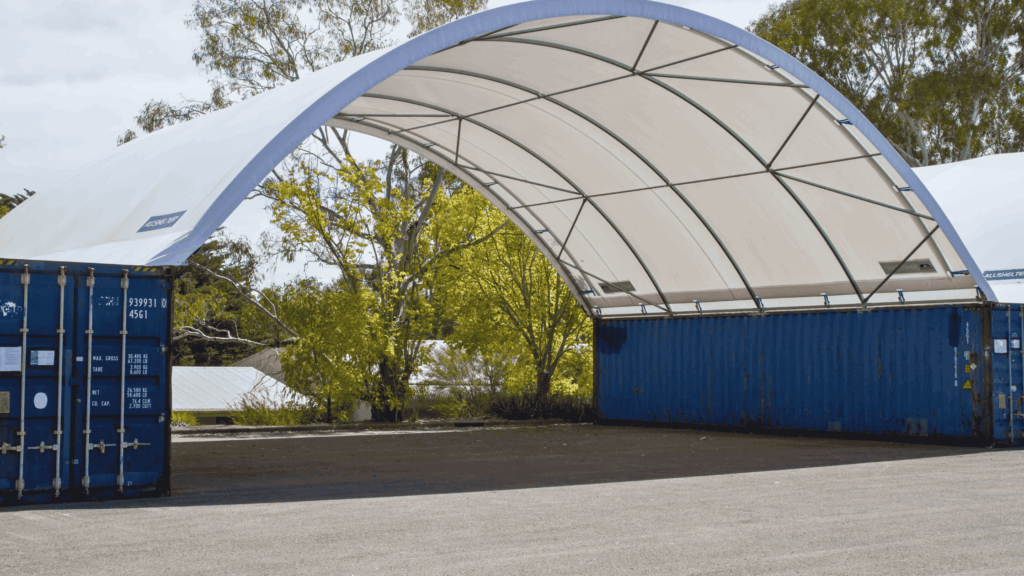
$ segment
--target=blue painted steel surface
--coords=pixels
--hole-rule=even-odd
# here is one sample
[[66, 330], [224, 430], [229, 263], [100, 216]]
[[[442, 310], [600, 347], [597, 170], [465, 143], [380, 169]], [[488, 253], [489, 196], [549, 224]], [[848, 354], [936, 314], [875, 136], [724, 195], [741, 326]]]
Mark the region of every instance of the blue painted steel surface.
[[599, 419], [883, 435], [912, 435], [986, 442], [992, 439], [991, 413], [986, 408], [986, 353], [989, 341], [982, 336], [991, 309], [985, 306], [952, 306], [930, 308], [665, 319], [600, 321], [596, 330], [595, 382]]
[[1021, 394], [1024, 377], [1024, 362], [1022, 362], [1021, 337], [1024, 332], [1024, 305], [1009, 305], [1004, 307], [994, 308], [992, 312], [991, 332], [992, 350], [991, 358], [992, 388], [988, 399], [992, 407], [993, 437], [996, 442], [1017, 444], [1024, 443], [1024, 404]]
[[[65, 264], [63, 355], [60, 350], [60, 287], [58, 281], [61, 263], [0, 261], [0, 445], [21, 446], [21, 326], [27, 314], [24, 450], [0, 450], [0, 505], [166, 494], [169, 489], [169, 330], [171, 310], [171, 280], [157, 268], [94, 266], [95, 284], [91, 303], [93, 312], [92, 373], [91, 384], [86, 377], [89, 351], [87, 334], [90, 303], [87, 264]], [[124, 374], [124, 436], [119, 432], [122, 400], [122, 322], [126, 326]], [[90, 429], [90, 443], [105, 447], [89, 450], [89, 492], [85, 492], [86, 429]], [[28, 265], [28, 306], [24, 307], [24, 265]], [[129, 270], [126, 302], [121, 278], [123, 268]], [[118, 484], [122, 448], [124, 455], [122, 491]], [[18, 477], [23, 478], [23, 493], [18, 497]], [[58, 459], [60, 492], [56, 490]]]

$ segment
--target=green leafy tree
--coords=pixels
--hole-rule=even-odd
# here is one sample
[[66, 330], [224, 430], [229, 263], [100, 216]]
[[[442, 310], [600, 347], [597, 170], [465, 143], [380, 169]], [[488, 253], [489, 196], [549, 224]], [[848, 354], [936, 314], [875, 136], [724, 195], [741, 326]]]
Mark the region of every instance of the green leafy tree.
[[774, 6], [750, 25], [750, 30], [795, 56], [837, 88], [880, 129], [910, 164], [919, 166], [965, 159], [991, 153], [1021, 150], [1021, 114], [1024, 58], [1020, 50], [1024, 21], [1024, 0], [791, 0]]
[[462, 17], [484, 9], [487, 5], [487, 0], [404, 0], [404, 6], [413, 27], [408, 37], [414, 37], [425, 32]]
[[233, 363], [264, 346], [280, 346], [292, 340], [296, 334], [278, 317], [275, 296], [259, 290], [259, 257], [248, 242], [217, 234], [190, 258], [189, 266], [183, 268], [175, 282], [174, 341], [175, 361], [184, 365], [216, 366]]
[[[449, 305], [458, 310], [458, 323], [453, 339], [466, 349], [487, 355], [513, 350], [530, 365], [537, 397], [544, 398], [551, 392], [584, 392], [591, 387], [590, 356], [591, 323], [569, 288], [532, 242], [518, 229], [507, 225], [489, 241], [461, 254], [448, 273], [459, 283], [461, 289], [448, 291]], [[496, 223], [506, 218], [496, 209], [490, 208], [487, 215]], [[566, 358], [572, 358], [566, 365], [561, 364]]]
[[275, 299], [280, 301], [282, 319], [297, 330], [298, 335], [279, 355], [287, 382], [293, 390], [313, 401], [324, 410], [323, 420], [329, 422], [350, 417], [349, 410], [362, 394], [368, 373], [375, 358], [366, 356], [368, 335], [369, 313], [373, 303], [370, 293], [364, 289], [348, 290], [322, 284], [314, 279], [296, 279], [280, 290]]
[[375, 161], [360, 163], [350, 157], [334, 178], [304, 170], [267, 187], [267, 196], [273, 200], [274, 220], [284, 235], [272, 249], [287, 259], [302, 253], [339, 271], [338, 289], [353, 295], [365, 293], [366, 318], [364, 347], [354, 356], [363, 359], [365, 388], [376, 420], [399, 421], [407, 396], [410, 378], [423, 359], [423, 341], [437, 330], [439, 311], [433, 307], [439, 291], [438, 276], [450, 258], [462, 251], [486, 241], [503, 226], [485, 218], [487, 200], [434, 165], [393, 146], [387, 162]]

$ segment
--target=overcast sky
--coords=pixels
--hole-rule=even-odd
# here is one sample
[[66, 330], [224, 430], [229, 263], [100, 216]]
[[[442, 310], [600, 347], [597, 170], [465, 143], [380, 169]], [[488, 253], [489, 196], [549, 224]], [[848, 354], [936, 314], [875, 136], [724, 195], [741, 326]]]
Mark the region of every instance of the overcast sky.
[[[48, 0], [44, 2], [4, 1], [0, 28], [0, 135], [6, 136], [6, 146], [0, 153], [0, 193], [15, 194], [25, 188], [43, 192], [116, 145], [117, 136], [135, 125], [132, 118], [149, 99], [179, 100], [184, 97], [202, 99], [208, 96], [207, 78], [190, 59], [199, 37], [182, 24], [195, 0]], [[743, 28], [767, 9], [768, 0], [697, 0], [680, 3]], [[258, 204], [246, 201], [227, 222], [230, 232], [257, 240], [259, 230], [269, 229], [269, 218]], [[279, 266], [267, 279], [280, 282], [305, 269], [300, 265]], [[362, 140], [357, 147], [370, 157], [385, 148]], [[491, 8], [513, 3], [507, 0], [490, 0]], [[322, 272], [307, 270], [321, 277]]]

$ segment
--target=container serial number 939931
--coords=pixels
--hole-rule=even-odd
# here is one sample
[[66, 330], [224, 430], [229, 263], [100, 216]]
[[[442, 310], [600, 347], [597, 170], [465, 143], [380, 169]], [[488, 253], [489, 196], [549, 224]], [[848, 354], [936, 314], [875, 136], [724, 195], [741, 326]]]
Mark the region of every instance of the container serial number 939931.
[[166, 308], [166, 299], [162, 299], [159, 301], [155, 298], [139, 298], [133, 297], [128, 299], [128, 306], [132, 308], [156, 308], [162, 303], [162, 307]]

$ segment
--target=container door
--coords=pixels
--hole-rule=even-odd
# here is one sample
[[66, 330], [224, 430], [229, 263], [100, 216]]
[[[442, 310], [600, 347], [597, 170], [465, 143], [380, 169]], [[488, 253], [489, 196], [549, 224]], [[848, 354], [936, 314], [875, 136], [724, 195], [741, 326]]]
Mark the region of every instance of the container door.
[[992, 308], [992, 392], [993, 438], [996, 443], [1005, 444], [1021, 444], [1024, 437], [1024, 422], [1021, 417], [1022, 407], [1021, 391], [1024, 387], [1024, 362], [1022, 356], [1022, 335], [1024, 335], [1024, 306], [1018, 305]]
[[0, 504], [51, 500], [70, 487], [70, 450], [71, 406], [70, 372], [71, 342], [64, 336], [71, 333], [73, 293], [64, 268], [40, 270], [26, 266], [0, 271]]
[[89, 401], [80, 414], [83, 424], [80, 431], [81, 486], [87, 493], [136, 492], [144, 486], [147, 491], [158, 483], [164, 471], [164, 438], [167, 390], [161, 375], [166, 374], [166, 339], [169, 283], [162, 279], [139, 277], [133, 279], [125, 269], [120, 275], [96, 275], [80, 278], [78, 316], [80, 354], [76, 360], [79, 371], [83, 376], [83, 397]]

